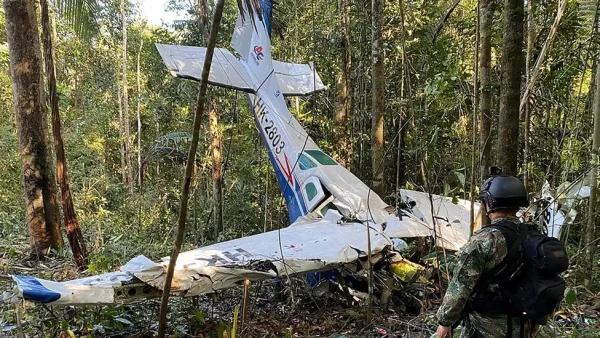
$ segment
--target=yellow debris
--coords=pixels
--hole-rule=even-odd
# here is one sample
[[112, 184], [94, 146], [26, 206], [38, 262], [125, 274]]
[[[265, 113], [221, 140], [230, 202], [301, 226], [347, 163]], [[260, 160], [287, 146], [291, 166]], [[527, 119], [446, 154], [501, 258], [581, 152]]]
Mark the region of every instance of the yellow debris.
[[425, 271], [425, 267], [402, 258], [401, 260], [394, 262], [390, 264], [390, 271], [400, 279], [401, 281], [406, 282], [417, 279], [414, 276]]

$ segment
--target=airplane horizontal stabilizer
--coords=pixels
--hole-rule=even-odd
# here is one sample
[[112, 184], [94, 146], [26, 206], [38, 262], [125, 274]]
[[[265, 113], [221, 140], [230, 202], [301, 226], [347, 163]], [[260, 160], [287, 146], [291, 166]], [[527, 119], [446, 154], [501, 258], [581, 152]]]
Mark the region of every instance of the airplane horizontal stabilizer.
[[[253, 82], [242, 62], [226, 49], [217, 47], [214, 54], [208, 82], [212, 85], [238, 90], [249, 93], [256, 93]], [[284, 96], [303, 96], [327, 89], [312, 66], [307, 64], [299, 64], [273, 61], [274, 73]], [[174, 45], [156, 44], [156, 47], [169, 71], [175, 76], [200, 81], [206, 52], [206, 47], [180, 46]]]

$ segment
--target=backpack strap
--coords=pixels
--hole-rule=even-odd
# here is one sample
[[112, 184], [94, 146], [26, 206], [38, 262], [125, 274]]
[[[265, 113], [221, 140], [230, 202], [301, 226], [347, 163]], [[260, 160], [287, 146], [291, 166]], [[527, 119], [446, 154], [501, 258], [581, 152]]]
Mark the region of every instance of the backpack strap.
[[[510, 262], [514, 260], [519, 252], [523, 242], [527, 236], [528, 230], [528, 225], [524, 223], [516, 224], [502, 224], [491, 225], [503, 233], [507, 247], [507, 254], [499, 264], [490, 271], [490, 276], [495, 276], [499, 274], [510, 265]], [[513, 316], [507, 313], [507, 327], [506, 338], [512, 338], [513, 330]], [[516, 225], [517, 238], [512, 243], [511, 236], [507, 236], [507, 231], [501, 228], [515, 230], [513, 226]], [[520, 338], [524, 338], [524, 322], [522, 317], [520, 317]]]
[[[509, 266], [509, 263], [515, 259], [520, 250], [521, 246], [523, 242], [527, 236], [528, 231], [528, 227], [526, 223], [517, 224], [513, 223], [509, 225], [505, 223], [495, 224], [489, 226], [493, 227], [501, 231], [505, 239], [507, 247], [507, 253], [503, 260], [489, 272], [488, 276], [496, 276]], [[506, 228], [510, 231], [516, 231], [518, 233], [517, 238], [513, 241], [511, 240], [513, 236], [508, 236]], [[513, 225], [516, 225], [516, 229], [514, 229]]]

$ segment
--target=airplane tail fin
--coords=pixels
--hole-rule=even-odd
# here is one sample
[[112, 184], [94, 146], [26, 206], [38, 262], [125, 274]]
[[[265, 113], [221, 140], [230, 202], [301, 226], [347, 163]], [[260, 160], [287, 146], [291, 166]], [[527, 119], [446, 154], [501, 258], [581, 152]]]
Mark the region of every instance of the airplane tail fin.
[[260, 0], [258, 1], [244, 1], [239, 11], [231, 42], [231, 46], [236, 50], [245, 61], [250, 61], [249, 54], [254, 52], [254, 46], [270, 46], [271, 28], [273, 0]]

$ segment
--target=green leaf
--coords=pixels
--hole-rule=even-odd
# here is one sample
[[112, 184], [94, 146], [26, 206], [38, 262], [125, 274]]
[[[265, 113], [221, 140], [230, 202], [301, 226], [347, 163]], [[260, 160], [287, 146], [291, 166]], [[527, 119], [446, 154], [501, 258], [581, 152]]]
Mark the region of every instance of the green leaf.
[[116, 321], [127, 325], [132, 326], [133, 324], [132, 322], [124, 318], [120, 317], [116, 317], [115, 319]]
[[451, 189], [448, 183], [444, 183], [444, 196], [448, 196], [451, 192]]
[[465, 176], [462, 172], [456, 171], [454, 171], [454, 172], [460, 183], [463, 188], [465, 185]]
[[198, 322], [200, 324], [204, 324], [205, 322], [205, 313], [197, 309], [193, 309], [193, 314], [195, 318]]
[[566, 303], [569, 305], [573, 305], [576, 301], [577, 294], [576, 293], [575, 289], [570, 288], [567, 293], [565, 299]]

